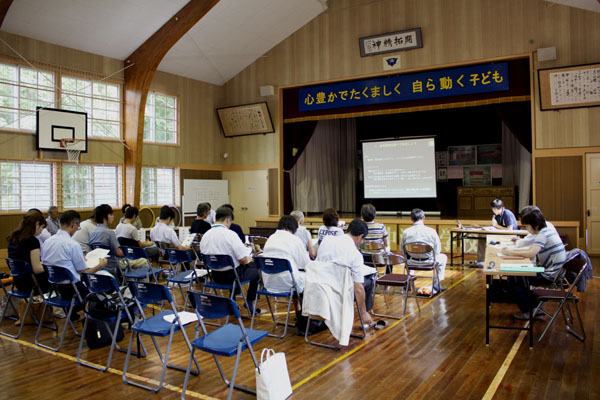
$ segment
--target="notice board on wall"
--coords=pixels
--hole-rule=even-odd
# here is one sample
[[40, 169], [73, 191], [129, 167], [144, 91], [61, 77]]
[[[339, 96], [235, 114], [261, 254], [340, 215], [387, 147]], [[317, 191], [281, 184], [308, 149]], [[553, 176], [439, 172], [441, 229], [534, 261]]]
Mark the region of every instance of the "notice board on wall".
[[192, 179], [184, 179], [182, 200], [183, 208], [183, 213], [187, 216], [196, 214], [196, 208], [199, 203], [207, 202], [211, 204], [213, 210], [224, 204], [229, 203], [228, 180]]

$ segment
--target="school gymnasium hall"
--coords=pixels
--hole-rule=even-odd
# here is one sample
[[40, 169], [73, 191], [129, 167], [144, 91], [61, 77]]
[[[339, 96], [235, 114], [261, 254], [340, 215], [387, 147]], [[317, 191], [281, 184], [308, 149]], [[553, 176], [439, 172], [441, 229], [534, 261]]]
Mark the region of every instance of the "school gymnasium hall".
[[[600, 399], [600, 342], [594, 331], [600, 328], [600, 87], [600, 0], [0, 0], [0, 270], [2, 277], [0, 334], [1, 399], [124, 399], [248, 399], [256, 397], [257, 365], [266, 365], [264, 348], [285, 354], [289, 384], [281, 367], [271, 370], [271, 386], [296, 399]], [[334, 280], [323, 307], [346, 310], [343, 338], [326, 317], [299, 315], [318, 302], [312, 295], [323, 245], [336, 239], [321, 236], [322, 231], [354, 240], [362, 252], [372, 288], [351, 281], [349, 263], [327, 263], [344, 279]], [[264, 295], [269, 243], [278, 233], [309, 232], [302, 257], [318, 258], [306, 264], [306, 289], [275, 297]], [[207, 238], [216, 230], [230, 237], [236, 224], [248, 258], [257, 275], [235, 291], [214, 279]], [[119, 224], [134, 232], [134, 247], [119, 240], [116, 246], [71, 247], [73, 260], [83, 260], [84, 251], [103, 255], [73, 264], [80, 274], [52, 264], [56, 242], [73, 245], [81, 233], [106, 240], [122, 239]], [[89, 301], [53, 288], [97, 288], [108, 283], [116, 312], [92, 316]], [[423, 228], [437, 240], [406, 246], [413, 227]], [[416, 268], [408, 262], [418, 249], [434, 261]], [[158, 226], [179, 239], [168, 246], [154, 236]], [[190, 231], [194, 222], [214, 224], [202, 237]], [[257, 287], [260, 295], [256, 304], [240, 295]], [[523, 310], [515, 293], [533, 304]], [[98, 349], [91, 343], [115, 333]], [[355, 246], [341, 256], [361, 253]], [[380, 239], [369, 236], [376, 224]]]

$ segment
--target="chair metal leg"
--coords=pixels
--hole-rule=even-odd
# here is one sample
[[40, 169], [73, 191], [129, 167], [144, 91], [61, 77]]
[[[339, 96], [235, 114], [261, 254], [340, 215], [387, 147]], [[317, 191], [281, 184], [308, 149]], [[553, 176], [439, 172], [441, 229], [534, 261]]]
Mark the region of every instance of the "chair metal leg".
[[574, 301], [574, 304], [581, 331], [581, 335], [573, 330], [570, 326], [571, 325], [567, 325], [567, 331], [574, 336], [579, 340], [583, 342], [586, 338], [586, 335], [580, 313], [579, 311], [577, 302]]
[[308, 332], [309, 330], [311, 318], [309, 314], [307, 321], [307, 324], [305, 330], [305, 339], [306, 343], [314, 345], [332, 349], [336, 350], [340, 350], [341, 348], [340, 346], [336, 346], [318, 342], [310, 341], [308, 338]]
[[[20, 320], [20, 325], [17, 335], [12, 335], [7, 333], [3, 331], [0, 331], [0, 335], [12, 338], [17, 340], [21, 335], [25, 324], [24, 322], [27, 315], [30, 310], [31, 300], [31, 296], [27, 302], [26, 308], [24, 313]], [[11, 297], [7, 295], [7, 300], [2, 311], [2, 316], [0, 316], [0, 328], [4, 318], [4, 316], [8, 307], [8, 304], [11, 303]], [[36, 320], [33, 311], [30, 312], [33, 317], [34, 321]], [[18, 316], [18, 311], [17, 314]], [[39, 320], [38, 323], [39, 325]]]
[[121, 315], [120, 312], [115, 323], [115, 327], [113, 331], [110, 330], [110, 326], [107, 321], [103, 321], [111, 337], [111, 343], [107, 362], [104, 368], [99, 367], [81, 360], [81, 353], [83, 345], [84, 338], [88, 325], [89, 320], [86, 316], [80, 340], [77, 354], [76, 359], [78, 364], [94, 369], [104, 372], [107, 371], [110, 366], [113, 354], [115, 348], [121, 350], [118, 346], [116, 340], [121, 319]]
[[[44, 325], [42, 322], [44, 318], [45, 314], [47, 310], [47, 303], [45, 303], [36, 334], [34, 341], [35, 344], [43, 348], [57, 352], [61, 349], [63, 344], [66, 333], [67, 327], [70, 325], [76, 335], [80, 335], [74, 327], [70, 318], [73, 311], [74, 305], [74, 299], [73, 299], [67, 312], [65, 324], [64, 324], [58, 345], [56, 348], [40, 343], [39, 338], [42, 326]], [[56, 325], [56, 321], [54, 319], [54, 315], [52, 317]]]

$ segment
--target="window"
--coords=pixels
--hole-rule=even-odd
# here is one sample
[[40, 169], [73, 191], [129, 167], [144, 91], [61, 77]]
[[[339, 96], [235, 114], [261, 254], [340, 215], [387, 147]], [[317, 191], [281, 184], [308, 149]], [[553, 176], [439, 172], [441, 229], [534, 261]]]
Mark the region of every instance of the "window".
[[121, 94], [120, 85], [72, 77], [63, 76], [61, 80], [61, 104], [63, 109], [83, 112], [87, 112], [88, 116], [88, 133], [90, 137], [113, 138], [121, 138], [121, 108], [120, 106]]
[[42, 210], [48, 209], [53, 203], [53, 179], [52, 164], [40, 163], [10, 162], [0, 162], [0, 210], [4, 211], [17, 210], [27, 210], [31, 208], [38, 208]]
[[166, 143], [177, 144], [177, 97], [161, 93], [149, 91], [145, 108], [144, 129], [144, 134], [143, 138], [144, 142]]
[[115, 206], [119, 205], [119, 166], [74, 164], [62, 164], [63, 208], [89, 208], [104, 204]]
[[36, 130], [36, 119], [35, 112], [37, 106], [54, 108], [55, 104], [55, 77], [52, 71], [42, 71], [16, 65], [0, 63], [0, 129], [9, 129], [31, 131]]
[[150, 167], [142, 167], [141, 188], [141, 205], [168, 205], [175, 204], [175, 170], [172, 168]]

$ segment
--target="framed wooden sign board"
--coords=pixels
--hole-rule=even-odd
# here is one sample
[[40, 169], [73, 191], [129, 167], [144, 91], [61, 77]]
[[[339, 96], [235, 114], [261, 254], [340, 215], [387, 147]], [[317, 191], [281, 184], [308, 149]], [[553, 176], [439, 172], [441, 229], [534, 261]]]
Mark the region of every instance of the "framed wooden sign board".
[[247, 135], [273, 133], [274, 129], [270, 114], [266, 102], [255, 103], [230, 107], [218, 108], [217, 112], [222, 129], [225, 137], [231, 137]]
[[538, 76], [540, 96], [541, 111], [571, 108], [600, 106], [600, 63], [593, 64], [546, 69], [538, 70]]

